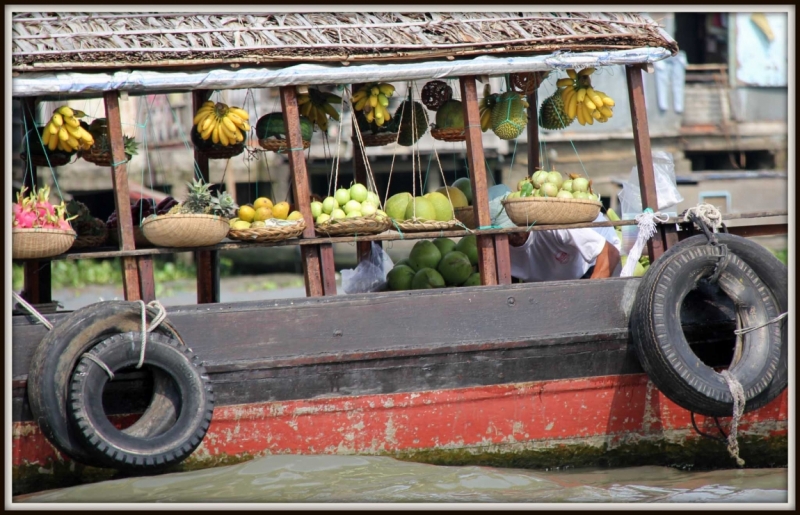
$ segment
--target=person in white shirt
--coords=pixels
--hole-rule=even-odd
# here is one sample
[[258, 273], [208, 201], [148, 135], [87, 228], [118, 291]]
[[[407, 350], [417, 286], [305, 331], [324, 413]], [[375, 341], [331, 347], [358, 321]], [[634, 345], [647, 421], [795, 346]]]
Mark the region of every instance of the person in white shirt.
[[[593, 279], [612, 277], [620, 262], [621, 243], [613, 227], [566, 229], [509, 234], [509, 248], [511, 263], [511, 276], [523, 282], [532, 282], [588, 278]], [[499, 185], [490, 188], [490, 211], [493, 225], [504, 227], [516, 227], [505, 214], [499, 201], [511, 190], [507, 186]], [[598, 222], [608, 220], [602, 213], [594, 220]]]

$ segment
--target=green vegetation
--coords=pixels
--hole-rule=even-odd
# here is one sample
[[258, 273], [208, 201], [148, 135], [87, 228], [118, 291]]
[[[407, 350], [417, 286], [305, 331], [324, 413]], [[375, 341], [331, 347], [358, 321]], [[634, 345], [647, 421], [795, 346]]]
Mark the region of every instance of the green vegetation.
[[772, 251], [779, 260], [783, 263], [787, 265], [788, 265], [788, 249], [783, 249], [785, 250], [777, 251]]

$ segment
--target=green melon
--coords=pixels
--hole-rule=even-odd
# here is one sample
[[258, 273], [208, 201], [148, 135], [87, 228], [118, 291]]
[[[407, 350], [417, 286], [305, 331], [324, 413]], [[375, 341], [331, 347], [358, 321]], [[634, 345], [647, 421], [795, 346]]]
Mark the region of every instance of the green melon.
[[410, 290], [412, 286], [412, 281], [416, 273], [410, 266], [402, 265], [396, 265], [387, 275], [387, 281], [390, 290], [397, 291]]
[[436, 245], [442, 255], [443, 256], [455, 249], [456, 244], [453, 240], [443, 237], [433, 239], [432, 244]]
[[404, 215], [406, 220], [411, 220], [415, 218], [421, 221], [433, 221], [437, 220], [437, 213], [433, 203], [430, 200], [423, 197], [417, 197], [408, 203]]
[[450, 286], [457, 286], [463, 284], [469, 278], [472, 273], [472, 266], [467, 255], [458, 251], [452, 251], [444, 255], [436, 269], [444, 279], [446, 284]]
[[480, 273], [476, 272], [475, 272], [470, 275], [470, 277], [460, 286], [480, 286], [481, 284], [481, 280]]
[[401, 221], [405, 220], [405, 211], [412, 198], [412, 194], [405, 192], [391, 196], [387, 201], [384, 210], [389, 217], [396, 220]]
[[475, 235], [469, 235], [462, 238], [456, 245], [455, 250], [464, 253], [468, 257], [471, 264], [476, 266], [478, 262], [478, 256], [477, 239]]
[[402, 259], [396, 263], [395, 263], [394, 267], [396, 267], [402, 265], [408, 266], [412, 268], [413, 270], [413, 266], [408, 258], [404, 258], [406, 259]]
[[442, 255], [437, 246], [428, 240], [419, 240], [413, 247], [409, 255], [409, 260], [411, 268], [418, 271], [424, 268], [431, 268], [435, 269], [438, 265]]
[[473, 195], [471, 182], [468, 177], [464, 177], [456, 179], [451, 186], [459, 189], [464, 194], [469, 205], [473, 205]]
[[464, 129], [465, 124], [464, 122], [463, 103], [457, 100], [451, 99], [442, 104], [437, 111], [435, 121], [437, 129]]
[[450, 201], [444, 194], [437, 192], [431, 192], [424, 195], [432, 204], [436, 213], [436, 221], [451, 221], [454, 217], [453, 207]]
[[465, 207], [470, 204], [466, 196], [461, 189], [451, 186], [446, 187], [442, 187], [436, 190], [439, 193], [449, 198], [454, 208]]
[[[279, 112], [275, 112], [263, 116], [257, 121], [256, 128], [256, 134], [259, 139], [265, 139], [273, 136], [282, 139], [286, 139], [286, 132], [283, 117], [283, 113]], [[301, 115], [300, 120], [301, 135], [303, 141], [311, 141], [313, 130], [313, 124], [309, 119]]]
[[424, 289], [441, 288], [445, 286], [445, 282], [441, 275], [435, 270], [431, 268], [422, 268], [415, 274], [411, 284], [412, 289]]

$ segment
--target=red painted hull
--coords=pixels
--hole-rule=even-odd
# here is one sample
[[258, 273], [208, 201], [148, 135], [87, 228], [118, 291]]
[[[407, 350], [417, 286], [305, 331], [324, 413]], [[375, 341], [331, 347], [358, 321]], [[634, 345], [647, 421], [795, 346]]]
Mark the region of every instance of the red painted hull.
[[[189, 461], [214, 464], [220, 456], [253, 456], [269, 454], [373, 454], [436, 449], [511, 450], [544, 448], [563, 444], [614, 445], [639, 440], [663, 440], [679, 443], [698, 436], [692, 429], [689, 412], [667, 399], [641, 374], [635, 374], [418, 392], [259, 403], [218, 407], [204, 441]], [[62, 458], [47, 441], [33, 420], [13, 424], [13, 466], [38, 464], [43, 467]], [[739, 427], [739, 434], [767, 437], [787, 435], [788, 393], [784, 392], [767, 406], [745, 415]], [[715, 433], [713, 420], [695, 416], [698, 426]], [[730, 419], [721, 422], [726, 429]]]

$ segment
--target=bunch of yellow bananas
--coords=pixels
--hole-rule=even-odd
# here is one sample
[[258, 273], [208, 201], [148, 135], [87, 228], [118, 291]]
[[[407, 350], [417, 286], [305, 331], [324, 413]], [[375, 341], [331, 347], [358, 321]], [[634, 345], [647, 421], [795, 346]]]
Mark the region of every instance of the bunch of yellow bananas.
[[563, 87], [562, 98], [567, 115], [571, 120], [577, 118], [581, 125], [592, 125], [594, 120], [604, 123], [613, 116], [612, 108], [615, 104], [614, 100], [604, 93], [593, 89], [591, 84], [590, 75], [596, 70], [592, 68], [586, 68], [577, 73], [572, 69], [567, 69], [568, 78], [559, 79], [556, 84], [559, 88]]
[[211, 139], [214, 144], [221, 144], [225, 146], [233, 145], [245, 141], [242, 131], [246, 132], [250, 130], [249, 115], [246, 111], [238, 107], [230, 107], [223, 103], [215, 103], [211, 101], [206, 101], [197, 112], [193, 120], [199, 134], [203, 140]]
[[389, 102], [388, 98], [394, 94], [395, 88], [391, 84], [385, 83], [370, 83], [363, 86], [352, 96], [353, 108], [358, 111], [363, 111], [368, 123], [374, 122], [379, 126], [381, 126], [392, 118], [387, 109]]
[[42, 135], [42, 139], [43, 143], [50, 151], [61, 150], [65, 152], [73, 152], [80, 149], [86, 150], [90, 148], [94, 142], [93, 136], [85, 129], [80, 124], [78, 118], [83, 118], [86, 114], [81, 111], [72, 109], [67, 106], [60, 106], [54, 113], [44, 128]]
[[342, 100], [340, 96], [330, 93], [325, 93], [321, 92], [317, 89], [309, 89], [308, 93], [298, 95], [297, 102], [299, 108], [300, 114], [306, 117], [323, 131], [327, 131], [328, 117], [340, 122], [340, 117], [339, 112], [330, 104], [335, 103], [341, 104]]

